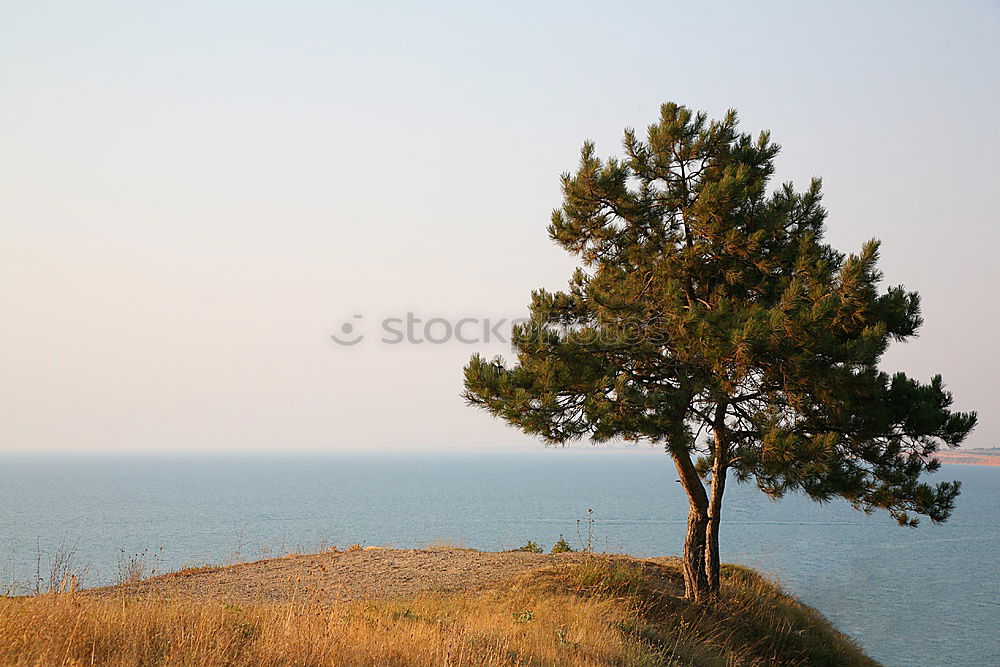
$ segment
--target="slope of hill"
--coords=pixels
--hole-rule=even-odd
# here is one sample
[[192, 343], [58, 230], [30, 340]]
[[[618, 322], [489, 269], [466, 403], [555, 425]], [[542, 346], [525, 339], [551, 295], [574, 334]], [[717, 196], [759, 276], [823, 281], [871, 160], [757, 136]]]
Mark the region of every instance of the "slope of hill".
[[487, 553], [468, 550], [393, 550], [373, 549], [291, 556], [222, 568], [190, 569], [126, 585], [36, 597], [0, 599], [0, 664], [206, 665], [523, 665], [878, 665], [820, 615], [750, 569], [724, 565], [723, 600], [713, 605], [692, 605], [682, 598], [683, 584], [676, 560], [576, 554]]

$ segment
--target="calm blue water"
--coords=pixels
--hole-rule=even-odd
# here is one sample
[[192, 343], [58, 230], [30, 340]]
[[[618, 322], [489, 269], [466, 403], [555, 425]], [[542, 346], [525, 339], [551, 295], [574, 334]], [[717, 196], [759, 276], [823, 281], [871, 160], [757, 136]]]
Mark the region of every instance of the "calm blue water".
[[[77, 547], [77, 563], [90, 565], [88, 584], [115, 579], [119, 551], [159, 553], [161, 570], [240, 557], [250, 559], [289, 550], [306, 551], [322, 544], [420, 546], [439, 538], [486, 550], [515, 548], [531, 538], [550, 546], [561, 534], [578, 544], [577, 520], [593, 509], [596, 548], [642, 555], [676, 555], [680, 551], [686, 520], [687, 503], [667, 456], [657, 451], [543, 450], [508, 452], [241, 456], [0, 455], [0, 585], [12, 579], [26, 583], [34, 577], [38, 551], [44, 559], [62, 544]], [[870, 654], [889, 665], [1000, 665], [1000, 468], [945, 465], [938, 478], [963, 480], [958, 509], [948, 524], [903, 530], [885, 516], [867, 517], [841, 502], [820, 506], [795, 496], [775, 504], [751, 487], [730, 484], [722, 535], [723, 560], [748, 564], [770, 574], [864, 645]]]

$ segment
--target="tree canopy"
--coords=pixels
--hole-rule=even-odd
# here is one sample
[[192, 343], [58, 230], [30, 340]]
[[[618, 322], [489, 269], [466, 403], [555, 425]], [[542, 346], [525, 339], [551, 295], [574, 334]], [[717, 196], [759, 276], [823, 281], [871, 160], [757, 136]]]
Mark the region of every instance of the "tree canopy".
[[581, 261], [565, 292], [534, 291], [528, 322], [514, 329], [515, 364], [474, 355], [465, 369], [465, 400], [553, 444], [584, 438], [598, 442], [619, 439], [661, 443], [672, 456], [691, 505], [685, 549], [685, 575], [689, 597], [712, 596], [718, 589], [718, 532], [726, 477], [753, 483], [774, 498], [796, 490], [819, 502], [842, 497], [862, 511], [886, 510], [902, 524], [916, 525], [918, 514], [939, 522], [948, 518], [960, 490], [957, 482], [926, 483], [922, 476], [940, 467], [932, 455], [940, 446], [957, 446], [975, 426], [976, 414], [951, 411], [952, 399], [938, 375], [926, 383], [880, 370], [879, 362], [890, 342], [911, 339], [921, 325], [919, 296], [899, 286], [883, 287], [876, 240], [869, 241], [855, 254], [844, 254], [823, 242], [826, 215], [817, 178], [802, 192], [787, 184], [768, 190], [779, 148], [765, 131], [756, 137], [740, 132], [734, 110], [717, 120], [668, 102], [643, 137], [630, 129], [624, 133], [624, 157], [599, 158], [593, 143], [585, 142], [576, 172], [562, 175], [563, 205], [552, 213], [549, 236]]

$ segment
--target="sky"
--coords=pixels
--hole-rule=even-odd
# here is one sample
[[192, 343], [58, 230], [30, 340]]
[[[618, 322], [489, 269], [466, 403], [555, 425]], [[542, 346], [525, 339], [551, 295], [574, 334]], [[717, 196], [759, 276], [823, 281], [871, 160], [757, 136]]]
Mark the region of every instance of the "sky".
[[[979, 411], [980, 424], [965, 446], [999, 446], [996, 333], [1000, 326], [996, 156], [1000, 154], [1000, 4], [993, 2], [664, 2], [344, 3], [297, 0], [278, 2], [34, 2], [0, 6], [0, 450], [297, 450], [536, 447], [537, 442], [461, 402], [461, 369], [471, 354], [509, 354], [508, 344], [482, 332], [524, 315], [532, 288], [562, 289], [576, 263], [545, 235], [550, 211], [560, 204], [558, 174], [575, 167], [581, 142], [592, 138], [602, 155], [619, 154], [624, 127], [645, 128], [668, 99], [717, 116], [736, 107], [747, 131], [769, 130], [781, 147], [776, 181], [824, 177], [830, 243], [847, 252], [879, 237], [886, 283], [920, 291], [926, 322], [918, 338], [888, 351], [882, 367], [926, 378], [941, 372], [960, 409]], [[461, 337], [435, 343], [462, 317]], [[411, 312], [413, 336], [395, 343]]]

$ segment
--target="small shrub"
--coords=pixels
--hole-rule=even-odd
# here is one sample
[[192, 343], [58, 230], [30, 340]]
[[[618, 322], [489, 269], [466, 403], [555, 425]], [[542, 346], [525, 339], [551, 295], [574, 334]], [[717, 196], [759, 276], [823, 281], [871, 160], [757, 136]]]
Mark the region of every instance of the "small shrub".
[[518, 612], [513, 612], [512, 615], [513, 618], [516, 623], [529, 623], [534, 620], [534, 615], [533, 611], [529, 610], [526, 610]]
[[569, 640], [566, 631], [562, 628], [555, 629], [558, 645], [562, 648], [574, 649], [579, 647], [580, 643], [578, 642]]
[[119, 548], [119, 552], [117, 558], [118, 572], [116, 584], [121, 585], [127, 585], [139, 583], [144, 579], [156, 576], [161, 558], [162, 550], [162, 545], [157, 553], [150, 557], [147, 548], [136, 554], [129, 555], [123, 547]]
[[566, 553], [575, 551], [565, 539], [561, 534], [558, 540], [553, 546], [550, 552], [554, 554], [561, 553]]
[[536, 553], [544, 553], [544, 549], [537, 543], [531, 540], [528, 540], [525, 545], [524, 545], [517, 550], [523, 552]]

